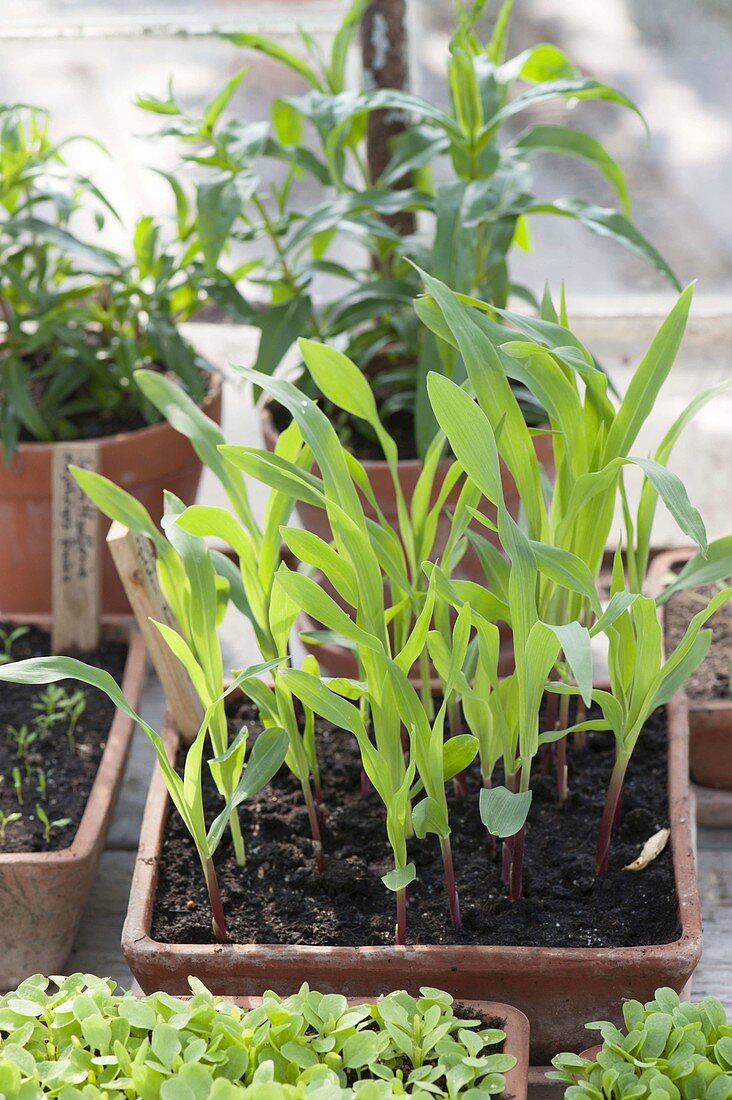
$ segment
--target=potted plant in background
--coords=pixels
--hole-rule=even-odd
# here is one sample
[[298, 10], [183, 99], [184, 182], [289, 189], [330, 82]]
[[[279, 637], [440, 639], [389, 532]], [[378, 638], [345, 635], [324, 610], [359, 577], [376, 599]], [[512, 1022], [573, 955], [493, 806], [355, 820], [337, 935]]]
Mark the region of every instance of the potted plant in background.
[[37, 974], [0, 1001], [0, 1030], [4, 1040], [0, 1057], [0, 1076], [6, 1096], [22, 1095], [36, 1088], [40, 1079], [68, 1096], [83, 1089], [84, 1096], [200, 1096], [220, 1100], [322, 1097], [346, 1100], [360, 1093], [381, 1098], [425, 1093], [445, 1099], [477, 1094], [527, 1100], [528, 1023], [523, 1015], [506, 1005], [476, 1001], [454, 1005], [449, 994], [426, 987], [416, 999], [398, 991], [366, 1003], [316, 992], [304, 984], [295, 995], [283, 1000], [270, 991], [264, 998], [240, 998], [235, 1004], [214, 998], [195, 978], [191, 982], [191, 997], [176, 1001], [163, 993], [141, 998], [116, 991], [112, 981], [78, 974], [60, 980], [57, 992], [48, 992], [50, 980]]
[[[428, 384], [434, 410], [469, 485], [494, 503], [501, 549], [485, 552], [489, 583], [456, 582], [442, 567], [424, 563], [429, 583], [417, 592], [417, 613], [398, 643], [386, 627], [403, 609], [383, 581], [396, 539], [388, 524], [369, 520], [359, 503], [368, 483], [324, 412], [290, 383], [241, 367], [243, 375], [285, 405], [300, 436], [294, 459], [252, 448], [216, 449], [216, 462], [242, 467], [291, 500], [306, 499], [328, 511], [333, 545], [309, 537], [309, 555], [352, 609], [351, 615], [304, 573], [280, 566], [274, 577], [267, 619], [285, 628], [302, 605], [357, 647], [359, 679], [322, 679], [313, 666], [291, 671], [281, 660], [272, 668], [274, 697], [301, 700], [303, 736], [313, 736], [321, 782], [325, 868], [314, 859], [306, 802], [299, 779], [282, 770], [261, 791], [245, 764], [244, 749], [260, 731], [277, 740], [274, 714], [243, 709], [232, 697], [225, 753], [205, 722], [187, 755], [169, 724], [164, 743], [153, 733], [162, 767], [151, 786], [124, 940], [127, 956], [143, 987], [184, 993], [188, 974], [197, 973], [219, 991], [297, 988], [305, 973], [333, 992], [435, 981], [462, 996], [490, 986], [523, 1005], [532, 1019], [534, 1060], [546, 1060], [559, 1043], [579, 1047], [587, 1016], [613, 1015], [622, 996], [666, 983], [683, 990], [700, 956], [701, 932], [689, 804], [685, 704], [677, 690], [703, 659], [711, 637], [703, 624], [732, 593], [726, 589], [696, 616], [677, 648], [664, 659], [654, 603], [640, 594], [656, 501], [661, 498], [686, 534], [708, 552], [704, 524], [660, 453], [652, 460], [631, 456], [634, 440], [671, 368], [684, 328], [691, 293], [684, 292], [640, 364], [625, 399], [616, 406], [607, 395], [607, 379], [571, 332], [555, 322], [515, 320], [534, 329], [531, 337], [511, 325], [512, 340], [488, 313], [430, 280], [419, 312], [461, 347], [476, 401], [468, 389], [437, 373]], [[598, 596], [602, 555], [627, 466], [638, 467], [650, 487], [635, 518], [626, 508], [624, 546], [616, 555], [610, 603], [603, 609]], [[540, 465], [509, 377], [524, 378], [546, 404], [558, 461], [557, 482], [546, 500], [541, 489]], [[301, 347], [323, 381], [343, 378], [352, 401], [366, 400], [359, 368], [310, 341]], [[38, 682], [89, 672], [62, 659], [4, 665], [0, 679]], [[209, 651], [199, 614], [168, 636], [195, 683], [203, 684], [192, 653]], [[426, 649], [443, 682], [441, 699], [415, 690], [406, 674]], [[513, 522], [502, 494], [501, 454], [521, 489], [526, 528]], [[499, 679], [497, 621], [508, 621], [516, 642], [516, 672]], [[610, 646], [610, 686], [593, 683], [590, 642], [602, 633]], [[247, 863], [238, 860], [226, 824], [238, 808]], [[210, 517], [195, 508], [165, 521], [171, 532]], [[239, 776], [226, 802], [217, 781], [220, 768], [236, 764]], [[209, 583], [207, 622], [215, 622], [218, 600]], [[462, 704], [465, 730], [451, 728], [455, 702]], [[249, 691], [250, 672], [234, 682]], [[574, 693], [588, 712], [576, 712]]]
[[[3, 928], [3, 949], [0, 955], [0, 990], [11, 989], [41, 967], [51, 973], [61, 973], [71, 952], [105, 842], [123, 777], [134, 728], [132, 718], [115, 709], [105, 694], [68, 684], [51, 684], [42, 692], [23, 685], [5, 685], [0, 702], [0, 893], [0, 918]], [[136, 707], [141, 694], [146, 668], [145, 646], [136, 630], [106, 621], [98, 650], [87, 658], [97, 666], [97, 674], [120, 687]], [[50, 651], [49, 618], [24, 616], [14, 628], [1, 631], [4, 663], [30, 657], [44, 660]]]
[[[0, 308], [3, 329], [0, 344], [0, 427], [3, 461], [0, 471], [0, 521], [14, 536], [3, 539], [0, 555], [0, 608], [7, 613], [49, 612], [51, 579], [51, 476], [54, 448], [60, 441], [98, 439], [101, 469], [135, 494], [160, 518], [164, 487], [176, 492], [187, 502], [193, 501], [202, 468], [186, 439], [172, 430], [137, 388], [132, 372], [142, 365], [178, 377], [192, 397], [217, 419], [220, 415], [221, 383], [181, 334], [178, 323], [192, 315], [206, 299], [208, 285], [227, 281], [221, 275], [206, 276], [189, 251], [184, 211], [180, 207], [177, 233], [173, 239], [149, 216], [137, 221], [131, 241], [131, 257], [118, 255], [96, 243], [99, 231], [115, 211], [95, 184], [66, 161], [68, 143], [54, 141], [46, 111], [13, 104], [0, 109]], [[105, 611], [120, 612], [128, 608], [110, 558], [106, 553], [103, 568], [103, 604]]]
[[[307, 40], [302, 55], [290, 52], [274, 41], [246, 33], [228, 36], [236, 45], [260, 51], [286, 66], [309, 86], [304, 95], [275, 99], [270, 122], [248, 122], [222, 114], [246, 73], [234, 75], [199, 117], [187, 113], [171, 92], [165, 100], [144, 96], [139, 105], [166, 118], [162, 130], [183, 144], [184, 160], [205, 173], [196, 186], [195, 227], [206, 262], [212, 270], [227, 250], [232, 253], [231, 275], [251, 305], [249, 321], [262, 330], [255, 369], [271, 375], [299, 335], [333, 343], [358, 365], [372, 386], [381, 422], [398, 444], [401, 493], [408, 504], [436, 428], [424, 384], [429, 370], [462, 380], [465, 368], [454, 348], [418, 324], [410, 305], [422, 287], [414, 262], [458, 290], [502, 309], [512, 295], [540, 305], [531, 290], [516, 285], [509, 270], [512, 249], [530, 247], [530, 219], [545, 214], [571, 218], [639, 254], [675, 286], [677, 281], [664, 260], [630, 220], [630, 200], [623, 172], [601, 144], [582, 130], [558, 125], [533, 125], [515, 132], [523, 112], [550, 100], [602, 100], [637, 110], [623, 93], [583, 76], [557, 46], [542, 43], [511, 59], [506, 57], [511, 3], [505, 2], [487, 42], [478, 33], [485, 5], [461, 6], [448, 57], [447, 108], [399, 91], [351, 89], [346, 84], [346, 52], [365, 4], [359, 0], [349, 8], [328, 56], [322, 58]], [[599, 208], [575, 197], [540, 202], [534, 194], [533, 158], [546, 153], [576, 157], [597, 168], [616, 195], [622, 209]], [[326, 398], [324, 404], [344, 444], [363, 462], [381, 510], [396, 524], [398, 503], [389, 469], [373, 426]], [[384, 110], [405, 112], [411, 121], [392, 147], [389, 163], [377, 179], [366, 164], [364, 134], [369, 113]], [[528, 388], [516, 380], [515, 389], [526, 423], [539, 429], [546, 424], [545, 411]], [[298, 504], [306, 527], [327, 537], [326, 514], [303, 501]], [[275, 406], [264, 406], [265, 436], [270, 446], [288, 417]], [[550, 465], [552, 448], [540, 429], [533, 441], [544, 463]], [[415, 232], [401, 236], [392, 221], [416, 216]], [[506, 472], [505, 496], [515, 515], [519, 500]], [[307, 371], [297, 383], [311, 397], [317, 393]], [[462, 565], [475, 578], [477, 567], [471, 550]], [[434, 480], [437, 495], [450, 463], [445, 461]], [[434, 546], [438, 555], [448, 532], [443, 521]], [[316, 202], [301, 199], [303, 188], [321, 193]]]
[[[708, 655], [686, 687], [689, 702], [690, 756], [691, 777], [696, 785], [698, 823], [710, 827], [727, 827], [732, 821], [732, 697], [729, 646], [730, 625], [729, 610], [721, 607], [715, 623], [714, 639]], [[648, 583], [650, 593], [656, 597], [666, 645], [672, 645], [704, 601], [710, 598], [732, 574], [730, 539], [721, 539], [709, 554], [701, 555], [690, 549], [671, 550], [658, 555], [651, 564]]]

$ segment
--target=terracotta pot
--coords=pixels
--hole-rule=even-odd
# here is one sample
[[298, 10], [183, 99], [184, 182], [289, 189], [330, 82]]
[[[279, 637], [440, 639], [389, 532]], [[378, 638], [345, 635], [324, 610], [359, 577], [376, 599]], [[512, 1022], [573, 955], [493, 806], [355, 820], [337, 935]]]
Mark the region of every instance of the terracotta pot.
[[[48, 852], [0, 854], [0, 926], [2, 930], [2, 949], [0, 953], [0, 990], [10, 990], [33, 973], [61, 974], [71, 951], [105, 841], [124, 773], [135, 723], [117, 710], [112, 721], [97, 773], [80, 823], [70, 848]], [[121, 687], [133, 707], [137, 708], [143, 685], [146, 666], [146, 651], [141, 635], [123, 618], [106, 617], [104, 623], [104, 637], [127, 640], [129, 648]], [[16, 616], [15, 622], [30, 622], [49, 630], [51, 624], [46, 616]]]
[[[384, 515], [394, 528], [398, 528], [398, 521], [395, 492], [386, 461], [366, 460], [362, 463]], [[329, 524], [324, 510], [301, 502], [296, 506], [304, 527], [327, 541], [331, 537]], [[410, 505], [423, 464], [420, 459], [399, 461], [399, 477], [406, 504]], [[444, 513], [438, 522], [433, 557], [440, 557], [449, 533], [448, 511], [454, 508], [459, 496], [459, 485], [448, 495]], [[460, 576], [480, 583], [484, 582], [484, 574], [474, 551], [469, 547], [457, 570]], [[520, 501], [514, 480], [502, 462], [502, 482], [507, 507], [514, 519], [518, 517]], [[534, 436], [534, 444], [539, 461], [551, 477], [554, 472], [552, 436]], [[270, 410], [266, 404], [261, 410], [262, 429], [265, 445], [269, 450], [273, 449], [279, 436]], [[430, 503], [436, 500], [451, 461], [444, 458], [439, 464]], [[472, 527], [497, 545], [497, 537], [475, 520]], [[495, 508], [482, 498], [479, 509], [495, 521]], [[367, 518], [375, 518], [375, 512], [363, 497], [362, 502]]]
[[[690, 739], [689, 746], [690, 769], [692, 778], [699, 786], [732, 792], [732, 699], [707, 698], [688, 698]], [[665, 586], [664, 578], [678, 567], [682, 566], [694, 555], [695, 550], [689, 548], [663, 552], [653, 559], [648, 573], [648, 591], [651, 596], [656, 597]], [[659, 607], [659, 619], [663, 627], [665, 604]]]
[[[14, 535], [0, 540], [0, 613], [13, 617], [20, 613], [51, 613], [51, 475], [54, 450], [59, 444], [20, 443], [10, 468], [0, 462], [0, 529]], [[100, 472], [139, 499], [158, 523], [162, 516], [164, 490], [171, 490], [187, 504], [194, 503], [202, 468], [189, 440], [165, 422], [148, 427], [100, 439]], [[105, 614], [130, 614], [130, 609], [111, 557], [103, 544], [102, 605]], [[219, 423], [221, 415], [222, 390], [220, 376], [212, 375], [211, 391], [203, 406], [207, 415]], [[100, 515], [100, 532], [107, 533], [108, 521]]]
[[[346, 947], [270, 944], [197, 945], [156, 943], [150, 932], [164, 830], [170, 805], [161, 772], [156, 768], [147, 802], [122, 944], [130, 968], [144, 991], [164, 990], [172, 994], [186, 993], [188, 975], [198, 975], [215, 994], [256, 994], [273, 987], [282, 994], [296, 991], [303, 980], [319, 990], [373, 996], [399, 987], [414, 991], [423, 984], [445, 989], [458, 998], [495, 997], [520, 1009], [530, 1018], [532, 1063], [545, 1064], [560, 1050], [581, 1050], [586, 1044], [585, 1022], [596, 1019], [622, 1021], [621, 1005], [623, 998], [651, 999], [659, 985], [682, 990], [700, 959], [702, 941], [700, 908], [697, 887], [688, 776], [688, 730], [685, 700], [677, 695], [668, 706], [669, 738], [668, 790], [671, 842], [681, 933], [677, 940], [669, 944], [616, 948], [557, 948], [429, 945]], [[165, 736], [171, 760], [175, 755], [178, 737], [169, 717]]]

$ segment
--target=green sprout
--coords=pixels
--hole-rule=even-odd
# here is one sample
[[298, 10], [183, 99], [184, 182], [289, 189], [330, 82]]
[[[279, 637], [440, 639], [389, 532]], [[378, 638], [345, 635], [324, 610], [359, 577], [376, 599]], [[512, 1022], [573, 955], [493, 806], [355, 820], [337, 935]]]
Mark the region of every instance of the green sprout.
[[26, 626], [20, 626], [11, 631], [6, 631], [0, 628], [0, 644], [2, 648], [0, 655], [0, 664], [9, 663], [12, 659], [12, 648], [15, 642], [28, 633], [30, 628]]
[[13, 785], [18, 803], [19, 805], [23, 805], [23, 778], [20, 770], [17, 766], [12, 769], [12, 777]]
[[51, 821], [42, 806], [36, 804], [35, 813], [37, 820], [41, 823], [43, 830], [43, 837], [46, 845], [50, 844], [52, 831], [59, 831], [71, 824], [71, 818], [62, 818]]
[[3, 840], [5, 836], [6, 830], [9, 825], [21, 820], [22, 816], [19, 812], [13, 812], [7, 815], [0, 809], [0, 840]]

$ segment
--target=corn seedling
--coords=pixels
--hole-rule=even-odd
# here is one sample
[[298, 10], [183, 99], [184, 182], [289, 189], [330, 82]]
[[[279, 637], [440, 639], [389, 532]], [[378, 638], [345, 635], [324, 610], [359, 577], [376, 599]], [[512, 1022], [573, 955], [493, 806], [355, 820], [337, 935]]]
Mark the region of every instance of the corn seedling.
[[0, 841], [4, 839], [8, 826], [22, 819], [22, 815], [18, 812], [13, 812], [7, 815], [0, 809]]
[[44, 842], [48, 845], [50, 844], [52, 832], [56, 831], [60, 831], [72, 823], [70, 818], [62, 818], [51, 821], [42, 806], [36, 804], [35, 815], [42, 827]]
[[20, 626], [10, 631], [6, 631], [0, 628], [0, 645], [3, 649], [0, 653], [0, 663], [7, 663], [12, 661], [12, 649], [15, 642], [28, 633], [30, 628], [25, 626]]
[[23, 778], [20, 770], [17, 766], [12, 769], [12, 781], [17, 800], [19, 805], [23, 805]]
[[[596, 870], [599, 875], [607, 871], [613, 828], [619, 817], [626, 772], [634, 750], [645, 724], [655, 709], [667, 703], [699, 666], [710, 648], [712, 631], [702, 628], [718, 609], [732, 597], [732, 587], [717, 592], [689, 623], [683, 637], [674, 650], [664, 657], [662, 631], [658, 618], [655, 600], [636, 595], [626, 610], [611, 623], [602, 624], [609, 643], [608, 665], [611, 692], [593, 690], [592, 698], [602, 711], [602, 720], [590, 719], [582, 724], [584, 729], [611, 729], [615, 740], [615, 763], [608, 788], [599, 832], [596, 856]], [[622, 556], [619, 550], [614, 560], [612, 596], [625, 595]], [[570, 685], [551, 684], [549, 690], [570, 694], [576, 690]]]
[[205, 749], [216, 708], [245, 680], [269, 669], [270, 665], [256, 666], [244, 671], [208, 706], [196, 738], [187, 751], [183, 777], [180, 777], [168, 758], [163, 738], [134, 711], [110, 673], [74, 658], [62, 657], [30, 658], [0, 667], [0, 681], [28, 684], [53, 684], [65, 679], [73, 679], [104, 692], [115, 706], [139, 725], [152, 744], [171, 799], [194, 841], [204, 875], [212, 911], [212, 928], [218, 942], [226, 942], [226, 924], [214, 862], [214, 856], [232, 816], [244, 800], [251, 797], [265, 786], [283, 763], [287, 750], [287, 734], [275, 727], [264, 730], [252, 745], [246, 761], [248, 734], [246, 728], [242, 729], [227, 750], [225, 760], [215, 757], [209, 761], [212, 774], [224, 763], [231, 769], [233, 780], [232, 794], [208, 830], [205, 825], [202, 779]]
[[[158, 579], [178, 622], [180, 634], [164, 624], [156, 624], [164, 638], [188, 672], [205, 708], [220, 695], [223, 674], [216, 629], [228, 598], [251, 621], [260, 653], [270, 669], [289, 658], [289, 638], [298, 608], [273, 587], [281, 555], [280, 526], [288, 521], [294, 502], [291, 495], [274, 490], [269, 496], [261, 529], [252, 513], [242, 472], [228, 457], [220, 430], [179, 387], [154, 372], [139, 371], [137, 381], [143, 391], [176, 428], [190, 439], [201, 459], [216, 474], [227, 494], [233, 513], [217, 507], [197, 506], [185, 509], [168, 493], [162, 534], [141, 505], [107, 479], [87, 471], [74, 470], [78, 482], [103, 513], [149, 539], [156, 549]], [[313, 838], [316, 862], [321, 870], [325, 868], [320, 832], [320, 776], [313, 730], [313, 716], [306, 711], [302, 728], [291, 697], [281, 680], [271, 688], [257, 677], [241, 680], [241, 686], [258, 708], [264, 724], [286, 729], [289, 740], [287, 763], [301, 784]], [[215, 707], [212, 734], [222, 794], [229, 799], [233, 766], [226, 742], [226, 717], [222, 703]], [[296, 427], [282, 434], [275, 455], [279, 461], [309, 464], [310, 460]], [[213, 536], [227, 542], [237, 554], [238, 568], [225, 555], [206, 549], [203, 536]], [[244, 845], [238, 834], [238, 818], [231, 819], [237, 860], [244, 863]]]

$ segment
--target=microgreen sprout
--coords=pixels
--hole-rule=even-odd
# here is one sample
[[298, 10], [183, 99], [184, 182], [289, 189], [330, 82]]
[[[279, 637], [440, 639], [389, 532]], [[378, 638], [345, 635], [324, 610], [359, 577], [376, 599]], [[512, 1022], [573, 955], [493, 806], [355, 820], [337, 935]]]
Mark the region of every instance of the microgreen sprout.
[[7, 815], [0, 809], [0, 840], [4, 839], [7, 827], [12, 824], [22, 819], [22, 815], [18, 812], [13, 812]]
[[42, 768], [37, 768], [36, 773], [37, 783], [36, 790], [41, 799], [45, 801], [47, 793], [47, 776], [45, 770]]
[[15, 746], [17, 756], [26, 762], [30, 748], [37, 739], [38, 735], [35, 729], [30, 730], [26, 723], [19, 726], [7, 726], [6, 735], [9, 741]]
[[51, 835], [53, 831], [59, 831], [67, 827], [71, 822], [70, 817], [53, 820], [49, 819], [47, 814], [43, 807], [37, 804], [35, 810], [35, 816], [42, 826], [44, 842], [48, 845], [51, 839]]
[[2, 647], [2, 652], [0, 652], [0, 664], [12, 661], [12, 648], [15, 642], [28, 633], [30, 628], [25, 626], [20, 626], [10, 631], [0, 630], [0, 644]]
[[23, 805], [23, 781], [22, 774], [19, 768], [17, 766], [12, 769], [12, 777], [13, 785], [18, 803], [19, 805]]

